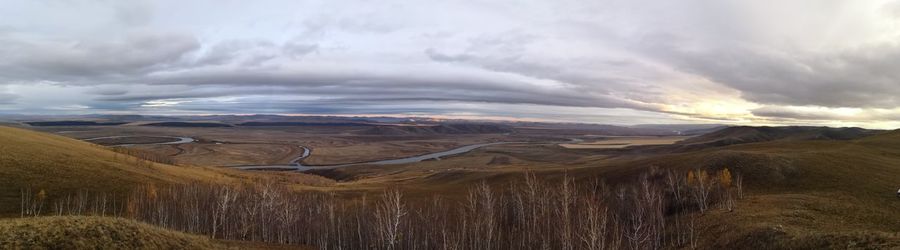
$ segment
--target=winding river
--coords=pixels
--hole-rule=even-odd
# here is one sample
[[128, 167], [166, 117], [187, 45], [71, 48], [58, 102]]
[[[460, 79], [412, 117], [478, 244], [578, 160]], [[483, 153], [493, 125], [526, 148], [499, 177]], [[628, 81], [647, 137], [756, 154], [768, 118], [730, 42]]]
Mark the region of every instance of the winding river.
[[[285, 170], [306, 171], [316, 169], [332, 169], [351, 166], [364, 165], [389, 165], [413, 163], [429, 160], [439, 160], [444, 157], [466, 153], [475, 149], [488, 146], [515, 143], [517, 142], [493, 142], [491, 143], [483, 143], [463, 146], [444, 151], [415, 156], [394, 159], [353, 163], [330, 165], [303, 165], [302, 161], [310, 156], [312, 152], [310, 149], [304, 146], [300, 146], [304, 151], [299, 157], [292, 159], [290, 164], [276, 165], [256, 165], [234, 166], [229, 168], [244, 170]], [[125, 147], [137, 145], [170, 145], [191, 143], [197, 141], [193, 138], [189, 137], [161, 136], [149, 136], [152, 137], [177, 139], [176, 141], [157, 143], [140, 143], [109, 145], [116, 147]], [[104, 139], [110, 139], [136, 137], [144, 137], [142, 136], [106, 136], [86, 139], [82, 139], [85, 141], [94, 141]]]
[[254, 165], [231, 167], [235, 169], [248, 170], [288, 170], [305, 171], [317, 169], [332, 169], [351, 166], [364, 165], [389, 165], [413, 163], [429, 160], [439, 160], [443, 157], [465, 153], [478, 148], [494, 145], [515, 143], [513, 142], [495, 142], [491, 143], [487, 143], [468, 145], [444, 151], [415, 156], [393, 159], [343, 164], [331, 165], [320, 165], [308, 166], [302, 164], [302, 160], [312, 154], [308, 148], [303, 147], [305, 151], [301, 157], [295, 159], [292, 164], [282, 165]]

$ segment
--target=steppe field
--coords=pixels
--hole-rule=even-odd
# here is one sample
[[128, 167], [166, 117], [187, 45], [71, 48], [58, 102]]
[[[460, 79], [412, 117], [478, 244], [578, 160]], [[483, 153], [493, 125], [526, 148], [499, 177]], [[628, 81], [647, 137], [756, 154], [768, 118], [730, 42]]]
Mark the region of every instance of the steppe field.
[[[396, 228], [416, 239], [393, 243], [412, 248], [424, 244], [456, 244], [467, 249], [486, 247], [464, 243], [464, 239], [486, 241], [485, 235], [468, 235], [469, 229], [455, 221], [496, 227], [506, 222], [566, 226], [548, 218], [563, 216], [578, 224], [582, 217], [602, 219], [607, 227], [629, 222], [616, 212], [657, 206], [663, 214], [641, 214], [646, 219], [665, 221], [665, 225], [644, 232], [655, 236], [660, 247], [677, 248], [696, 246], [736, 248], [805, 248], [834, 247], [853, 242], [867, 246], [886, 247], [897, 246], [897, 204], [890, 189], [898, 170], [891, 165], [897, 155], [890, 151], [896, 132], [806, 128], [735, 127], [693, 136], [673, 135], [596, 136], [597, 132], [563, 129], [553, 131], [511, 128], [500, 132], [444, 134], [426, 130], [405, 133], [371, 134], [371, 129], [343, 126], [207, 127], [87, 126], [63, 127], [37, 127], [13, 125], [20, 128], [3, 128], [5, 145], [1, 165], [6, 168], [3, 214], [103, 215], [129, 218], [154, 225], [212, 237], [218, 241], [187, 241], [183, 244], [234, 246], [234, 240], [243, 240], [244, 247], [314, 246], [355, 235], [358, 239], [339, 243], [343, 247], [357, 247], [379, 239], [378, 232], [351, 228], [380, 226], [379, 218], [389, 211], [406, 222]], [[278, 216], [288, 216], [277, 211], [308, 211], [310, 218], [256, 217], [225, 221], [200, 211], [216, 209], [215, 198], [246, 197], [232, 201], [234, 206], [250, 209], [252, 199], [269, 205], [253, 208]], [[568, 235], [535, 230], [522, 234], [509, 231], [487, 233], [501, 239], [490, 246], [506, 248], [540, 239], [528, 235], [547, 235], [561, 244]], [[379, 160], [413, 157], [484, 143], [488, 144], [461, 153], [398, 164], [377, 164]], [[645, 244], [628, 240], [624, 232], [598, 235], [609, 246]], [[445, 236], [438, 237], [425, 226], [428, 219], [446, 223]], [[198, 198], [192, 207], [163, 200], [187, 195]], [[62, 217], [90, 228], [106, 222], [76, 217]], [[597, 214], [582, 199], [604, 199], [603, 213]], [[698, 200], [697, 181], [710, 181], [705, 200]], [[334, 223], [317, 232], [300, 230], [305, 224]], [[656, 193], [667, 195], [657, 198], [637, 198], [633, 204], [617, 199]], [[530, 221], [513, 215], [527, 211], [547, 213]], [[298, 229], [297, 234], [265, 233], [280, 227]], [[241, 222], [260, 226], [239, 237]], [[345, 221], [312, 211], [327, 211], [355, 220]], [[227, 209], [216, 213], [235, 219], [241, 214]], [[280, 168], [241, 169], [234, 166], [284, 166]], [[559, 214], [558, 206], [571, 206], [572, 214]], [[42, 221], [9, 221], [11, 227]], [[306, 168], [291, 171], [293, 161], [299, 161]], [[493, 222], [476, 219], [489, 213]], [[591, 231], [572, 231], [578, 235], [596, 233]], [[571, 144], [605, 147], [566, 147]], [[195, 215], [208, 222], [188, 220]], [[179, 138], [193, 139], [168, 145]], [[41, 231], [34, 234], [55, 234], [59, 232]], [[495, 214], [497, 209], [514, 214]], [[147, 241], [127, 244], [158, 244]]]

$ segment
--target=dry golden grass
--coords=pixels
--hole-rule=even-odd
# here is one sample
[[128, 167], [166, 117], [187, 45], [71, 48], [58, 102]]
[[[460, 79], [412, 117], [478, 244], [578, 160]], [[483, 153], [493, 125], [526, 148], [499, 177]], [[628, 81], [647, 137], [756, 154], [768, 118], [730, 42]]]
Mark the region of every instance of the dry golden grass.
[[[900, 181], [900, 131], [851, 141], [785, 141], [736, 145], [675, 154], [605, 156], [588, 155], [590, 151], [554, 149], [538, 145], [505, 145], [479, 149], [467, 154], [443, 160], [396, 166], [363, 166], [341, 170], [339, 174], [352, 181], [334, 187], [349, 192], [368, 191], [391, 185], [405, 187], [411, 197], [445, 194], [451, 196], [481, 180], [498, 183], [521, 177], [523, 171], [531, 171], [543, 179], [559, 178], [565, 174], [582, 180], [600, 177], [610, 182], [630, 181], [632, 176], [652, 166], [685, 170], [697, 168], [729, 168], [734, 172], [744, 175], [749, 198], [740, 202], [734, 212], [716, 211], [698, 218], [703, 236], [702, 247], [751, 249], [784, 248], [803, 249], [848, 248], [890, 249], [900, 247], [900, 200], [896, 196]], [[496, 155], [511, 158], [510, 164], [490, 165]], [[578, 155], [570, 152], [589, 152]], [[762, 246], [752, 242], [766, 242]]]
[[0, 183], [4, 183], [0, 188], [0, 214], [17, 214], [20, 192], [23, 188], [44, 189], [51, 196], [59, 192], [70, 192], [80, 189], [113, 193], [122, 193], [135, 184], [173, 182], [193, 180], [208, 180], [215, 181], [229, 178], [219, 172], [201, 168], [186, 168], [159, 164], [145, 163], [138, 168], [138, 159], [113, 152], [101, 146], [53, 135], [6, 127], [0, 127], [0, 179]]
[[5, 249], [220, 249], [229, 248], [226, 244], [222, 244], [205, 237], [191, 235], [168, 230], [138, 222], [119, 218], [71, 216], [73, 217], [44, 217], [21, 219], [8, 219], [0, 220], [0, 248]]
[[19, 214], [20, 197], [22, 189], [45, 190], [50, 198], [74, 193], [80, 190], [113, 195], [124, 195], [136, 186], [151, 184], [166, 184], [198, 181], [216, 183], [232, 183], [254, 179], [267, 179], [271, 178], [301, 185], [328, 185], [329, 181], [322, 178], [299, 174], [295, 174], [289, 177], [260, 173], [251, 173], [219, 168], [205, 167], [174, 166], [143, 161], [133, 157], [116, 153], [105, 147], [60, 136], [21, 129], [0, 126], [0, 184], [0, 217]]
[[[649, 166], [682, 169], [727, 167], [744, 175], [750, 199], [738, 203], [735, 212], [713, 213], [700, 218], [705, 233], [718, 236], [709, 238], [705, 245], [715, 248], [733, 248], [745, 245], [750, 249], [783, 248], [807, 249], [844, 248], [896, 248], [900, 241], [896, 233], [900, 230], [900, 200], [895, 196], [900, 184], [900, 131], [851, 141], [784, 141], [736, 145], [677, 154], [617, 158], [599, 162], [595, 165], [568, 171], [573, 176], [627, 176]], [[750, 244], [754, 242], [768, 242], [772, 244], [763, 246]]]
[[296, 245], [282, 245], [267, 243], [240, 241], [228, 241], [211, 239], [207, 237], [178, 232], [123, 218], [83, 216], [55, 216], [53, 217], [44, 217], [13, 219], [0, 219], [0, 249], [313, 249], [312, 247]]
[[700, 245], [720, 249], [900, 249], [900, 236], [895, 228], [879, 214], [884, 212], [885, 207], [872, 207], [870, 203], [851, 196], [835, 193], [810, 193], [808, 194], [765, 194], [755, 195], [738, 203], [734, 212], [716, 210], [699, 218], [701, 232], [705, 235], [715, 235], [715, 237], [702, 237]]
[[[12, 183], [14, 188], [0, 187], [0, 203], [0, 207], [16, 206], [19, 188], [34, 183], [53, 188], [78, 188], [89, 187], [116, 190], [129, 184], [156, 181], [210, 179], [276, 178], [279, 182], [293, 183], [292, 188], [299, 190], [336, 190], [343, 194], [375, 193], [389, 186], [401, 186], [410, 192], [410, 197], [444, 194], [451, 196], [482, 180], [497, 183], [522, 176], [523, 171], [528, 170], [545, 179], [558, 178], [565, 174], [580, 179], [602, 177], [611, 182], [626, 181], [631, 176], [650, 167], [685, 169], [727, 167], [745, 176], [749, 198], [740, 202], [734, 212], [714, 211], [699, 218], [703, 246], [714, 248], [735, 248], [745, 246], [761, 248], [896, 248], [900, 229], [900, 200], [894, 196], [900, 182], [900, 131], [852, 141], [784, 141], [736, 145], [677, 154], [608, 156], [604, 155], [591, 155], [589, 150], [570, 150], [554, 145], [500, 145], [479, 149], [467, 154], [442, 160], [395, 166], [362, 166], [342, 170], [340, 174], [348, 177], [347, 181], [331, 185], [326, 181], [316, 184], [298, 180], [295, 173], [245, 173], [210, 171], [202, 168], [185, 168], [156, 165], [137, 169], [127, 162], [118, 162], [103, 148], [65, 138], [0, 127], [0, 181]], [[509, 163], [494, 165], [490, 164], [496, 156], [509, 157]], [[352, 149], [336, 144], [332, 148]], [[754, 245], [754, 242], [769, 242], [765, 245]]]

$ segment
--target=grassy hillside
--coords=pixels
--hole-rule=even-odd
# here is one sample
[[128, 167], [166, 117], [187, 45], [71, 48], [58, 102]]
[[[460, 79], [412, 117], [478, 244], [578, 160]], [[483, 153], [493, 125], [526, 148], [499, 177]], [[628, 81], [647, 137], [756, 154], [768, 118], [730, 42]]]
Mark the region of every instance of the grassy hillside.
[[692, 148], [700, 148], [700, 146], [724, 146], [737, 144], [782, 140], [789, 141], [808, 140], [848, 140], [857, 139], [881, 133], [883, 131], [860, 129], [862, 128], [841, 128], [819, 127], [803, 127], [799, 126], [779, 127], [759, 127], [739, 126], [737, 127], [729, 127], [682, 141], [678, 143], [678, 146], [695, 146]]
[[[696, 168], [719, 169], [725, 167], [743, 175], [748, 198], [738, 201], [737, 209], [732, 212], [716, 210], [698, 218], [702, 246], [724, 249], [770, 249], [774, 248], [807, 249], [849, 248], [888, 249], [900, 247], [900, 198], [895, 196], [900, 184], [900, 131], [885, 132], [856, 139], [831, 138], [827, 139], [801, 131], [800, 135], [787, 134], [776, 140], [708, 148], [681, 153], [661, 154], [636, 154], [588, 156], [578, 160], [579, 156], [549, 150], [516, 152], [511, 146], [480, 150], [472, 153], [440, 161], [420, 163], [414, 166], [384, 166], [351, 168], [332, 171], [332, 175], [339, 176], [358, 184], [376, 186], [380, 183], [392, 183], [412, 190], [422, 196], [438, 193], [454, 195], [483, 179], [496, 184], [521, 177], [524, 170], [531, 170], [542, 179], [558, 179], [565, 175], [585, 180], [603, 178], [612, 183], [631, 182], [636, 175], [650, 168], [687, 170]], [[487, 163], [500, 155], [511, 158], [511, 163], [494, 166]], [[543, 158], [530, 161], [521, 161], [530, 157]]]
[[[638, 159], [609, 160], [600, 166], [571, 171], [577, 176], [627, 176], [649, 166], [683, 169], [727, 167], [744, 175], [750, 197], [740, 202], [734, 212], [715, 212], [701, 218], [705, 232], [718, 237], [703, 237], [707, 241], [702, 245], [732, 248], [824, 248], [896, 248], [900, 245], [900, 199], [895, 195], [900, 185], [900, 132], [893, 131], [853, 140], [785, 140], [718, 147], [685, 153], [654, 156]], [[769, 245], [745, 245], [753, 242], [765, 242]]]
[[[149, 184], [162, 185], [193, 182], [231, 184], [264, 180], [304, 187], [310, 185], [329, 185], [323, 178], [299, 174], [245, 172], [225, 169], [157, 164], [114, 152], [105, 147], [60, 136], [20, 129], [0, 126], [0, 184], [0, 218], [19, 216], [22, 190], [29, 189], [33, 193], [43, 189], [48, 201], [57, 200], [83, 191], [95, 194], [102, 194], [119, 202], [135, 188]], [[89, 217], [39, 217], [20, 219], [0, 219], [0, 249], [214, 249], [233, 248], [237, 249], [282, 248], [286, 246], [246, 242], [218, 241], [164, 229], [125, 219]], [[44, 212], [53, 212], [49, 202], [44, 208]]]
[[81, 190], [111, 194], [124, 193], [139, 184], [184, 182], [196, 180], [216, 182], [231, 180], [233, 174], [227, 171], [208, 168], [190, 167], [183, 167], [142, 162], [135, 158], [115, 153], [104, 147], [59, 136], [8, 127], [0, 127], [0, 184], [0, 215], [18, 214], [21, 190], [27, 188], [37, 191], [44, 189], [50, 198], [63, 193], [69, 194]]
[[108, 195], [124, 195], [135, 187], [150, 184], [159, 184], [186, 183], [195, 181], [217, 183], [236, 183], [257, 180], [262, 180], [290, 184], [299, 188], [308, 188], [312, 186], [328, 186], [334, 184], [331, 180], [317, 176], [294, 173], [290, 174], [280, 173], [249, 172], [220, 168], [188, 166], [175, 166], [144, 161], [127, 155], [114, 152], [106, 147], [56, 135], [9, 127], [0, 126], [0, 184], [0, 217], [19, 215], [22, 189], [30, 189], [33, 193], [43, 189], [50, 200], [83, 191]]
[[[682, 153], [605, 155], [601, 152], [594, 155], [562, 149], [556, 146], [508, 145], [477, 150], [465, 155], [411, 165], [358, 167], [333, 171], [335, 176], [343, 176], [347, 182], [326, 188], [344, 194], [376, 193], [386, 186], [403, 186], [409, 198], [426, 197], [436, 194], [459, 196], [473, 184], [484, 180], [496, 184], [519, 178], [525, 170], [533, 171], [539, 178], [551, 181], [565, 175], [584, 180], [600, 177], [611, 183], [631, 181], [635, 175], [651, 167], [686, 170], [698, 168], [717, 169], [726, 167], [743, 176], [748, 197], [739, 201], [734, 211], [713, 210], [697, 218], [701, 247], [723, 249], [759, 249], [782, 248], [805, 249], [840, 248], [900, 248], [900, 200], [895, 196], [900, 184], [900, 131], [887, 132], [856, 139], [836, 138], [825, 140], [802, 131], [800, 136], [788, 134], [776, 138], [787, 138], [712, 147]], [[0, 127], [0, 184], [0, 215], [18, 214], [19, 193], [22, 188], [45, 189], [50, 196], [81, 189], [109, 192], [124, 192], [137, 185], [148, 183], [174, 183], [198, 180], [227, 182], [252, 176], [264, 175], [281, 183], [294, 183], [294, 188], [307, 187], [296, 173], [265, 174], [192, 167], [181, 167], [158, 164], [138, 164], [135, 158], [118, 155], [102, 147], [58, 136], [10, 128]], [[506, 157], [505, 163], [493, 164], [498, 157]], [[0, 220], [0, 232], [21, 230], [5, 230]], [[15, 223], [41, 223], [21, 220]]]
[[19, 219], [0, 219], [0, 249], [314, 249], [307, 246], [270, 244], [255, 242], [226, 241], [174, 231], [143, 223], [121, 218], [78, 216], [56, 216]]
[[221, 249], [229, 247], [204, 237], [195, 236], [167, 230], [157, 227], [125, 219], [98, 217], [40, 217], [24, 219], [8, 219], [0, 220], [0, 248], [5, 249]]

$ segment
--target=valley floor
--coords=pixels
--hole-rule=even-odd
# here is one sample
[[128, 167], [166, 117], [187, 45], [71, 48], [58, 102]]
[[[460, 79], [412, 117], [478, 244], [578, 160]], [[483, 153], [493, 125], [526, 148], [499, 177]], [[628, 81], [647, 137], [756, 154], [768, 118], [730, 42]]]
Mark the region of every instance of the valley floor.
[[[557, 144], [573, 139], [571, 135], [552, 137], [532, 135], [486, 135], [435, 137], [360, 136], [320, 131], [297, 132], [282, 128], [240, 133], [223, 128], [183, 129], [140, 128], [136, 130], [102, 130], [52, 135], [0, 127], [0, 170], [4, 173], [0, 180], [10, 184], [0, 188], [0, 197], [6, 216], [16, 216], [22, 190], [46, 190], [52, 198], [58, 198], [73, 190], [87, 190], [124, 194], [136, 187], [149, 184], [162, 185], [200, 181], [228, 185], [251, 182], [275, 183], [298, 192], [328, 192], [339, 198], [352, 200], [364, 197], [380, 197], [385, 189], [400, 187], [407, 202], [425, 203], [437, 194], [451, 201], [464, 201], [472, 187], [484, 182], [497, 187], [521, 181], [527, 172], [549, 182], [570, 178], [579, 183], [601, 179], [610, 184], [629, 183], [651, 169], [687, 171], [700, 169], [716, 171], [726, 168], [743, 177], [746, 198], [737, 201], [733, 210], [715, 209], [697, 216], [698, 244], [704, 248], [754, 249], [767, 248], [806, 249], [837, 248], [876, 248], [887, 249], [900, 247], [900, 202], [895, 193], [900, 182], [900, 132], [891, 132], [848, 140], [778, 140], [705, 147], [646, 146], [629, 148], [600, 148], [570, 149]], [[296, 145], [310, 145], [314, 153], [307, 163], [338, 163], [366, 159], [407, 156], [443, 150], [467, 143], [527, 140], [536, 143], [494, 145], [440, 160], [397, 165], [365, 166], [299, 173], [285, 172], [245, 172], [209, 166], [249, 163], [283, 163], [299, 154]], [[199, 139], [196, 144], [143, 146], [137, 148], [174, 157], [179, 164], [194, 165], [189, 167], [142, 162], [138, 159], [113, 153], [104, 147], [65, 138], [60, 135], [82, 139], [123, 133], [153, 136], [191, 136]]]

